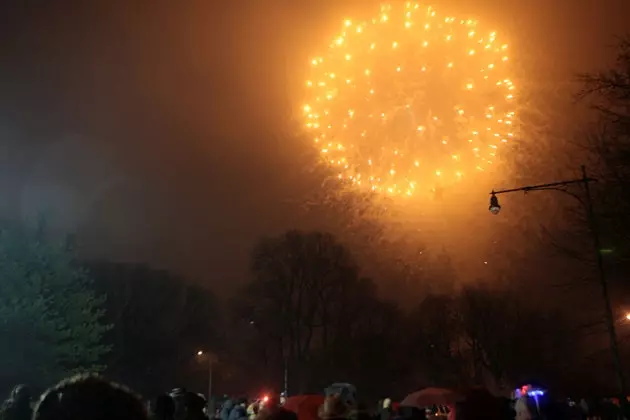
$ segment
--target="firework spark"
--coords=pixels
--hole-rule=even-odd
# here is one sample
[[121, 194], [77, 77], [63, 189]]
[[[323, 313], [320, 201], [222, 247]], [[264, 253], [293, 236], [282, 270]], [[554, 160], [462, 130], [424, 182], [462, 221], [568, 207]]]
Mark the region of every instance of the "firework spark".
[[515, 87], [509, 72], [508, 46], [499, 42], [496, 32], [481, 30], [475, 20], [463, 20], [448, 16], [439, 16], [434, 9], [414, 2], [398, 5], [381, 5], [380, 15], [368, 22], [344, 21], [341, 33], [334, 38], [325, 55], [315, 57], [311, 59], [312, 75], [306, 83], [308, 100], [303, 109], [306, 125], [326, 162], [337, 170], [337, 177], [357, 187], [393, 195], [410, 195], [455, 183], [475, 172], [487, 170], [495, 159], [499, 148], [511, 140], [516, 122]]

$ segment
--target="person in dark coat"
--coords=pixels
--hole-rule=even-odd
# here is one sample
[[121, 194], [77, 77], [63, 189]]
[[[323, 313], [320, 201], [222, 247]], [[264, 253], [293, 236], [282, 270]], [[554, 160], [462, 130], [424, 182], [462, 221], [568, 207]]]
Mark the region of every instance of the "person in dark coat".
[[31, 404], [31, 395], [29, 389], [24, 385], [17, 385], [12, 391], [9, 398], [5, 401], [0, 409], [0, 420], [30, 420], [32, 415]]
[[170, 396], [173, 399], [175, 407], [175, 411], [174, 416], [175, 420], [185, 420], [187, 401], [187, 392], [185, 388], [176, 388], [171, 391]]
[[231, 412], [234, 407], [234, 401], [231, 399], [226, 399], [222, 406], [220, 413], [220, 419], [223, 420], [229, 420], [229, 417]]
[[186, 410], [184, 420], [207, 420], [207, 417], [204, 413], [204, 409], [206, 405], [206, 400], [201, 396], [191, 392], [187, 392], [185, 401], [186, 405]]
[[404, 406], [400, 405], [394, 419], [403, 420], [426, 420], [426, 414], [425, 410], [422, 410], [416, 407], [408, 406]]
[[243, 397], [237, 400], [229, 415], [229, 420], [248, 420], [247, 409], [246, 410], [247, 404], [247, 399]]
[[174, 420], [175, 412], [175, 404], [172, 398], [168, 395], [159, 395], [155, 400], [151, 406], [151, 410], [150, 417], [153, 420]]
[[390, 398], [385, 398], [383, 401], [380, 413], [380, 420], [390, 420], [393, 416], [393, 410], [391, 400]]

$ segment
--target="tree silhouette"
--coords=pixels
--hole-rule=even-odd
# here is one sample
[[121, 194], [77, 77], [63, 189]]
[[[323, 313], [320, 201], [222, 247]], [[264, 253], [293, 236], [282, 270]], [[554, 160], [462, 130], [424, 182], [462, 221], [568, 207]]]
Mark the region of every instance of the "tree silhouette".
[[42, 225], [36, 230], [18, 226], [8, 226], [0, 230], [0, 340], [0, 369], [4, 387], [27, 381], [38, 387], [46, 386], [63, 376], [80, 370], [99, 371], [105, 367], [102, 362], [110, 347], [101, 343], [103, 336], [111, 326], [103, 323], [105, 296], [95, 294], [92, 288], [92, 281], [85, 270], [76, 264], [73, 252], [62, 242], [47, 237]]
[[596, 190], [598, 218], [602, 221], [609, 247], [617, 250], [616, 259], [627, 263], [630, 259], [629, 235], [627, 227], [630, 226], [630, 199], [627, 192], [630, 187], [630, 37], [619, 39], [617, 46], [617, 58], [615, 64], [611, 67], [592, 74], [584, 74], [579, 77], [583, 87], [577, 97], [588, 103], [597, 113], [598, 118], [596, 122], [584, 128], [583, 144], [591, 154], [601, 182]]
[[566, 336], [564, 320], [558, 314], [541, 312], [534, 304], [526, 302], [510, 289], [492, 288], [483, 284], [466, 286], [457, 299], [457, 314], [462, 338], [468, 354], [468, 365], [473, 367], [472, 379], [475, 385], [488, 384], [492, 379], [492, 385], [501, 388], [538, 376], [553, 378], [565, 365], [570, 359], [569, 353], [571, 340]]
[[282, 359], [288, 360], [293, 368], [293, 375], [301, 386], [305, 384], [303, 376], [306, 366], [311, 358], [315, 340], [322, 340], [327, 345], [331, 334], [330, 330], [333, 324], [333, 311], [339, 311], [339, 307], [334, 307], [338, 300], [357, 280], [358, 270], [348, 251], [330, 234], [318, 232], [307, 233], [296, 231], [290, 231], [278, 237], [262, 239], [255, 247], [252, 254], [252, 268], [254, 280], [247, 288], [245, 294], [250, 300], [248, 305], [252, 321], [261, 328], [266, 338], [275, 341], [276, 352]]
[[458, 342], [460, 338], [456, 302], [453, 297], [445, 295], [428, 295], [412, 312], [409, 317], [410, 345], [411, 352], [417, 378], [421, 385], [443, 386], [455, 386], [459, 384], [461, 377], [462, 361], [458, 349]]
[[[630, 291], [626, 278], [630, 270], [630, 197], [628, 193], [630, 186], [630, 35], [619, 39], [616, 46], [617, 56], [613, 65], [596, 72], [579, 75], [583, 86], [576, 96], [595, 110], [596, 121], [581, 126], [581, 144], [590, 155], [592, 166], [599, 181], [594, 187], [594, 204], [606, 270], [610, 288], [615, 319], [623, 319], [624, 313], [620, 309], [626, 306], [625, 297]], [[587, 351], [592, 354], [597, 354], [599, 358], [606, 357], [607, 353], [597, 352], [593, 344]], [[603, 345], [603, 334], [600, 340], [591, 335], [588, 342]], [[623, 325], [619, 325], [621, 346], [628, 344], [623, 339]], [[588, 366], [593, 366], [594, 358], [589, 356]], [[629, 366], [625, 366], [626, 376], [630, 373]], [[607, 372], [608, 366], [601, 370]]]
[[360, 277], [358, 268], [348, 250], [329, 233], [290, 231], [277, 237], [262, 239], [253, 250], [252, 257], [253, 279], [240, 294], [235, 307], [238, 318], [247, 320], [258, 338], [251, 343], [260, 358], [269, 368], [264, 375], [278, 378], [285, 362], [289, 370], [289, 387], [291, 391], [320, 390], [331, 383], [341, 380], [363, 385], [364, 394], [377, 391], [384, 383], [393, 384], [401, 378], [400, 366], [404, 359], [396, 358], [395, 340], [399, 334], [394, 326], [401, 324], [402, 315], [394, 304], [379, 299], [377, 287], [372, 280]]
[[202, 287], [190, 284], [183, 279], [166, 271], [153, 269], [144, 265], [93, 261], [83, 263], [95, 280], [96, 289], [108, 295], [106, 319], [115, 326], [107, 335], [107, 339], [114, 344], [114, 349], [108, 356], [108, 375], [149, 395], [159, 393], [178, 385], [206, 389], [206, 364], [195, 359], [196, 351], [201, 350], [222, 351], [219, 334], [221, 319], [216, 300], [212, 292]]

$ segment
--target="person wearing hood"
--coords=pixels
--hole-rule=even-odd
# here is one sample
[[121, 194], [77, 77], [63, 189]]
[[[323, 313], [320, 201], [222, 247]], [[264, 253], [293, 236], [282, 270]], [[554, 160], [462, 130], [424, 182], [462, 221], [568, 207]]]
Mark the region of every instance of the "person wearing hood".
[[257, 401], [253, 401], [247, 408], [247, 413], [250, 420], [254, 420], [258, 414], [261, 404], [261, 402]]
[[239, 398], [236, 402], [229, 415], [228, 420], [248, 420], [247, 409], [247, 402], [246, 398]]
[[159, 395], [151, 405], [150, 414], [151, 420], [174, 420], [175, 412], [175, 404], [172, 398], [168, 395]]
[[234, 401], [231, 399], [226, 399], [222, 406], [220, 413], [220, 420], [229, 420], [229, 417], [231, 412], [234, 407]]

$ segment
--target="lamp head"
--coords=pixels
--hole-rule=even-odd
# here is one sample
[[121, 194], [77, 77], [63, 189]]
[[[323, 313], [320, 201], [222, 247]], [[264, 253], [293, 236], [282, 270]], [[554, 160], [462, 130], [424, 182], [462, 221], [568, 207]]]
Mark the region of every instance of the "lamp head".
[[495, 193], [493, 191], [491, 194], [490, 201], [489, 210], [493, 215], [497, 215], [500, 211], [501, 207]]

